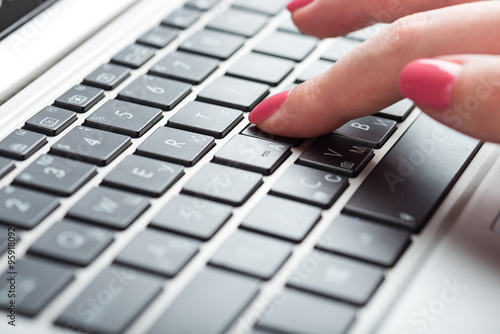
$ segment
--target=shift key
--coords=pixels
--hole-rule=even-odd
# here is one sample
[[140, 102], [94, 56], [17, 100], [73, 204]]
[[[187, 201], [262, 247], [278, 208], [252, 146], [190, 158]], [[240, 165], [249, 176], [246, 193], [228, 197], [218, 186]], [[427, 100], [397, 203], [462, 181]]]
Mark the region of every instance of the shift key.
[[446, 127], [422, 114], [416, 120], [402, 137], [384, 157], [352, 197], [344, 209], [344, 213], [408, 228], [414, 231], [419, 231], [431, 216], [439, 204], [461, 174], [480, 147], [480, 142]]

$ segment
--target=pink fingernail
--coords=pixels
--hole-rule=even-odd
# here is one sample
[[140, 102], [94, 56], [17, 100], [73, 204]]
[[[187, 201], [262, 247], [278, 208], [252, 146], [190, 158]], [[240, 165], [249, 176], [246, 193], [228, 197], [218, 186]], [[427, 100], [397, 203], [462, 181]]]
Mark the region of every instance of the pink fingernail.
[[287, 5], [287, 9], [292, 13], [297, 10], [311, 3], [314, 0], [293, 0]]
[[404, 96], [412, 100], [418, 105], [435, 109], [444, 110], [448, 108], [451, 102], [453, 86], [456, 80], [462, 71], [462, 65], [448, 61], [433, 59], [420, 59], [411, 62], [404, 68], [400, 75], [399, 84], [400, 90]]
[[286, 100], [291, 90], [288, 90], [272, 96], [268, 98], [256, 106], [250, 113], [248, 118], [251, 123], [256, 124], [268, 118], [278, 111], [281, 106]]

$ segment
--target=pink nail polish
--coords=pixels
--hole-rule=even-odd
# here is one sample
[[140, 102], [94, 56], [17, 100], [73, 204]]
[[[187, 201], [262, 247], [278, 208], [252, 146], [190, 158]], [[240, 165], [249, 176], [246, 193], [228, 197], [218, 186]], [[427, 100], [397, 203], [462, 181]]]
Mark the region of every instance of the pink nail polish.
[[285, 102], [289, 95], [290, 91], [285, 91], [278, 94], [272, 96], [268, 98], [256, 106], [250, 113], [248, 118], [251, 123], [256, 124], [268, 118], [274, 114], [281, 106]]
[[418, 105], [435, 109], [444, 110], [448, 108], [450, 104], [453, 86], [455, 82], [462, 70], [462, 65], [448, 61], [433, 59], [420, 59], [411, 62], [404, 68], [400, 75], [399, 84], [400, 90], [404, 96], [412, 100]]
[[314, 0], [293, 0], [287, 5], [287, 9], [292, 13], [297, 10], [307, 5], [313, 1]]

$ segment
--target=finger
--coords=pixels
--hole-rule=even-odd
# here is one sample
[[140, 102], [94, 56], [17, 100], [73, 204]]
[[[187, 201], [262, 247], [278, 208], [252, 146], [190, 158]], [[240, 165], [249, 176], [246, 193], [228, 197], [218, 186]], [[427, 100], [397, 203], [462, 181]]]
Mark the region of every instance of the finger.
[[349, 120], [377, 112], [403, 98], [398, 86], [399, 76], [403, 68], [413, 60], [451, 54], [500, 54], [500, 31], [499, 26], [500, 2], [490, 1], [461, 5], [408, 16], [397, 21], [373, 38], [361, 44], [350, 53], [338, 61], [325, 73], [301, 84], [291, 91], [285, 102], [278, 106], [266, 100], [252, 111], [250, 119], [266, 132], [293, 137], [312, 137], [332, 131]]
[[352, 31], [360, 29], [378, 22], [385, 23], [390, 23], [402, 17], [415, 13], [468, 2], [479, 1], [477, 0], [365, 0], [296, 0], [289, 3], [288, 7], [291, 12], [294, 22], [302, 32], [311, 35], [322, 38], [339, 36], [344, 35]]
[[480, 56], [451, 56], [438, 59], [422, 59], [413, 61], [404, 68], [400, 77], [400, 87], [403, 94], [414, 101], [422, 110], [432, 117], [456, 130], [485, 141], [500, 142], [500, 56]]

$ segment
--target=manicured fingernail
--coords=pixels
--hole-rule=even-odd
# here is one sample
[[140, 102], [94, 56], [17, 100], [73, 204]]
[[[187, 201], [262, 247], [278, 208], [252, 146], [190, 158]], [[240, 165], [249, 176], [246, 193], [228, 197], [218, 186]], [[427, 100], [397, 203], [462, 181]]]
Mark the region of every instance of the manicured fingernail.
[[399, 83], [400, 90], [404, 96], [412, 100], [418, 105], [435, 109], [442, 110], [449, 108], [451, 102], [453, 86], [456, 80], [462, 71], [462, 65], [448, 61], [433, 59], [419, 59], [408, 64], [401, 73]]
[[299, 9], [307, 5], [313, 1], [314, 0], [293, 0], [287, 5], [287, 9], [292, 13], [298, 9]]
[[285, 102], [288, 97], [290, 90], [288, 90], [272, 96], [268, 98], [262, 102], [253, 109], [249, 115], [249, 121], [254, 124], [256, 124], [268, 118], [274, 114], [281, 106]]

